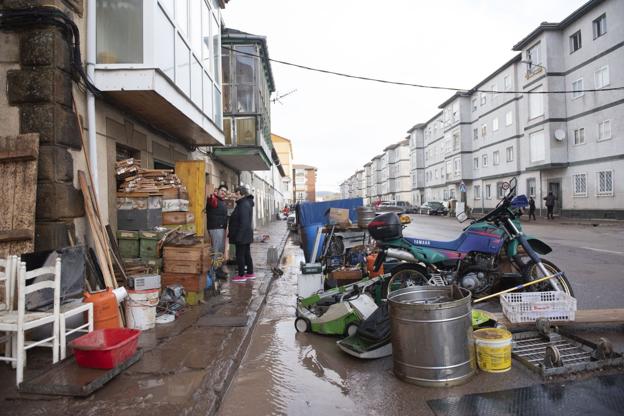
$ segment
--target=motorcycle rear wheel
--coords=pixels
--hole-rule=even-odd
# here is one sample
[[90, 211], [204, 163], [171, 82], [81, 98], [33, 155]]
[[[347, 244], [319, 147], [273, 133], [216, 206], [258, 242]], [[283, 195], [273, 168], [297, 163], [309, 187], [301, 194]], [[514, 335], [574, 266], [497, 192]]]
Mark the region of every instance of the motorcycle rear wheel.
[[[547, 281], [530, 286], [524, 289], [526, 291], [555, 291], [551, 283], [552, 280], [559, 289], [559, 290], [573, 297], [574, 295], [571, 285], [564, 272], [559, 276], [551, 279]], [[537, 263], [532, 260], [525, 265], [525, 276], [530, 276], [531, 280], [536, 280], [544, 276], [537, 266]], [[542, 263], [550, 275], [553, 274], [562, 272], [555, 264], [542, 258]]]
[[383, 298], [387, 298], [388, 294], [395, 290], [413, 286], [427, 286], [429, 280], [426, 273], [427, 273], [425, 268], [417, 264], [406, 263], [395, 267], [392, 271], [391, 277], [383, 282], [381, 294]]

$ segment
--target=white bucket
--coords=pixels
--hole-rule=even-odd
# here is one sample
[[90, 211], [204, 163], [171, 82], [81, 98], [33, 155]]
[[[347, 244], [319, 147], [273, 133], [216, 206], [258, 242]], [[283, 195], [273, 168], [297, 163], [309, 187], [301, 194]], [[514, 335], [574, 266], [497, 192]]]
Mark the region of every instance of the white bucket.
[[128, 298], [126, 301], [125, 306], [127, 325], [128, 328], [132, 329], [147, 330], [155, 327], [156, 307], [159, 302], [159, 289], [151, 289], [149, 290], [142, 290], [138, 291], [128, 290]]

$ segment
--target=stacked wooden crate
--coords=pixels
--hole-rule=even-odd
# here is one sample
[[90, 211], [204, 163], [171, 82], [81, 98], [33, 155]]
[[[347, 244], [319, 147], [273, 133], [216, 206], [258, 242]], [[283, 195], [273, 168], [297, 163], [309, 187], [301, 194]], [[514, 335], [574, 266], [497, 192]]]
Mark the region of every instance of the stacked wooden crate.
[[199, 243], [199, 244], [184, 246], [165, 246], [163, 250], [163, 263], [164, 273], [162, 273], [162, 278], [163, 286], [178, 284], [182, 285], [187, 293], [187, 303], [192, 305], [197, 303], [198, 299], [203, 299], [203, 291], [206, 285], [206, 275], [211, 265], [211, 252], [209, 243]]

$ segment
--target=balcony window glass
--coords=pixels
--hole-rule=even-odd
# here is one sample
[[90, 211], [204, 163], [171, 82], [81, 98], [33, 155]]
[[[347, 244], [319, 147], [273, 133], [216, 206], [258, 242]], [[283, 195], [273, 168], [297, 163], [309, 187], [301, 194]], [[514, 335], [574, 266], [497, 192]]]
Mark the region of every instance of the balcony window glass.
[[[188, 0], [175, 0], [175, 16], [176, 22], [181, 33], [186, 36], [188, 33]], [[198, 1], [194, 0], [196, 2]]]
[[203, 112], [212, 119], [213, 117], [213, 95], [212, 90], [213, 92], [212, 82], [208, 76], [208, 75], [204, 70], [203, 75]]
[[175, 55], [176, 66], [175, 77], [175, 81], [178, 86], [187, 96], [190, 95], [190, 50], [182, 38], [178, 35], [176, 36]]
[[[220, 26], [217, 20], [213, 18], [212, 22], [212, 26], [211, 30], [213, 51], [213, 62], [215, 63], [220, 61], [221, 42], [220, 35]], [[220, 65], [213, 65], [213, 73], [215, 82], [220, 86], [221, 85], [220, 74]]]
[[128, 63], [143, 63], [143, 0], [98, 0], [96, 4], [97, 8], [96, 12], [97, 18], [96, 30], [97, 42], [97, 63], [105, 64]]
[[221, 96], [221, 92], [217, 89], [216, 85], [213, 84], [213, 88], [214, 94], [213, 92], [214, 102], [213, 100], [214, 106], [214, 121], [216, 125], [220, 127], [222, 123], [222, 111]]
[[155, 50], [156, 66], [162, 70], [164, 74], [172, 80], [175, 80], [175, 64], [174, 55], [172, 52], [174, 48], [175, 31], [172, 24], [165, 14], [163, 10], [158, 9], [156, 15], [156, 24], [159, 30], [155, 31], [155, 41], [159, 46]]
[[212, 55], [210, 50], [211, 40], [210, 34], [211, 18], [211, 14], [206, 4], [202, 0], [201, 4], [202, 28], [201, 32], [202, 48], [202, 62], [204, 67], [212, 71], [211, 62]]
[[224, 118], [223, 123], [223, 128], [225, 140], [225, 144], [228, 145], [232, 145], [232, 122], [231, 118]]
[[239, 84], [236, 88], [236, 111], [239, 113], [245, 113], [254, 112], [254, 85], [243, 85]]
[[203, 71], [199, 61], [193, 55], [192, 59], [191, 74], [191, 98], [194, 103], [202, 109], [203, 88], [202, 87], [202, 77]]
[[232, 113], [233, 111], [233, 107], [231, 103], [231, 92], [234, 87], [228, 84], [224, 84], [223, 87], [223, 92], [224, 112], [227, 113]]
[[169, 15], [173, 17], [174, 13], [174, 0], [159, 0], [159, 2], [166, 10]]
[[202, 1], [190, 1], [190, 36], [191, 46], [193, 51], [197, 56], [201, 56], [202, 50], [202, 10], [201, 6], [205, 3]]
[[236, 50], [241, 53], [236, 53], [236, 84], [253, 84], [255, 79], [254, 70], [254, 62], [256, 58], [247, 54], [256, 54], [256, 49], [252, 46], [237, 46]]
[[256, 119], [252, 117], [246, 118], [236, 118], [236, 139], [237, 145], [249, 145], [253, 146], [256, 145]]

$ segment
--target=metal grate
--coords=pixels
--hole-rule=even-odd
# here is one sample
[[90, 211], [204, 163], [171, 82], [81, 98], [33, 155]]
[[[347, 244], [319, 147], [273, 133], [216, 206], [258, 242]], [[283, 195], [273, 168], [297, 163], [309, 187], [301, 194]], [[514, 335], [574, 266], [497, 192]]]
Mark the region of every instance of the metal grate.
[[443, 277], [438, 273], [434, 273], [430, 274], [431, 277], [428, 282], [428, 285], [433, 286], [446, 286], [447, 284]]

